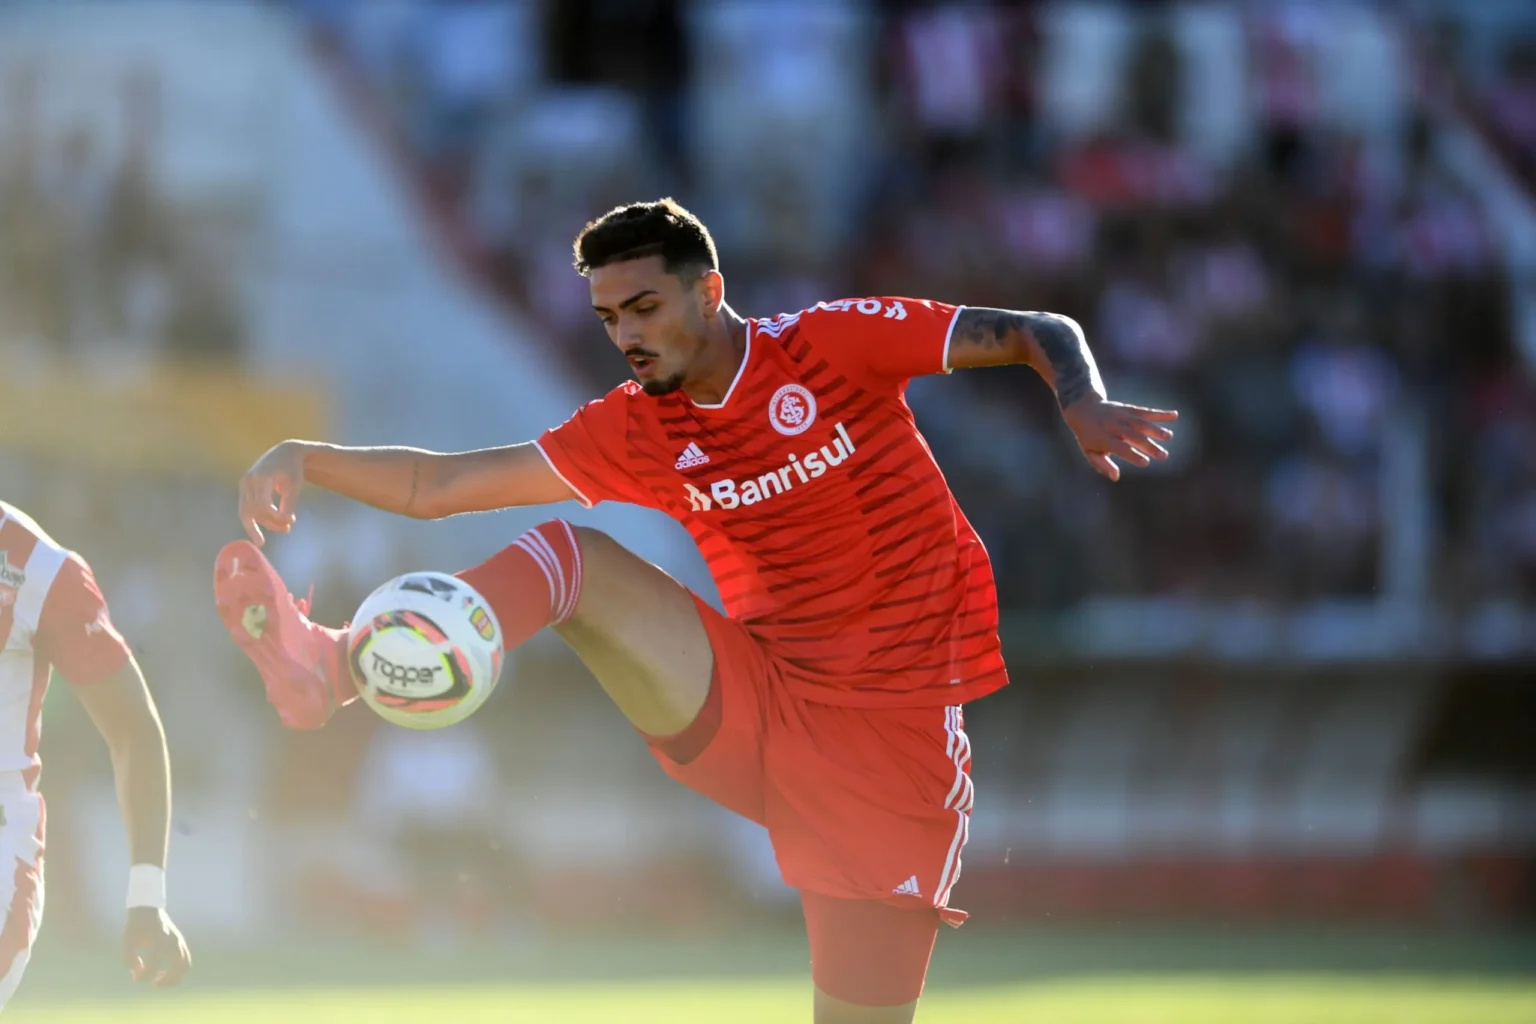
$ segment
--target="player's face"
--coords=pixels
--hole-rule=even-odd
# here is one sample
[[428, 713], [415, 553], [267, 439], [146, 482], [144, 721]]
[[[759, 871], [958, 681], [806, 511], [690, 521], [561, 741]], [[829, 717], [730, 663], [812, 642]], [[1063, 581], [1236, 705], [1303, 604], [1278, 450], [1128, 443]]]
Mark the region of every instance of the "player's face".
[[655, 256], [597, 267], [590, 275], [591, 302], [611, 338], [629, 362], [635, 377], [649, 395], [663, 395], [678, 390], [687, 382], [707, 344], [706, 315], [711, 305], [707, 277], [688, 278], [666, 272], [662, 257]]

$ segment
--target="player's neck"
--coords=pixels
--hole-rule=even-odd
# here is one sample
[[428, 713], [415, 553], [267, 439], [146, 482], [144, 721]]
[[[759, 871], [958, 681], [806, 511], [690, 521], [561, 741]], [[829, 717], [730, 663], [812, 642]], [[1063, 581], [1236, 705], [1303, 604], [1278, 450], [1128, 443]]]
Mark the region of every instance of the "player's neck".
[[692, 401], [701, 405], [717, 405], [723, 401], [737, 377], [747, 350], [747, 322], [727, 306], [722, 305], [720, 318], [712, 324], [700, 362], [701, 370], [685, 383], [683, 390]]

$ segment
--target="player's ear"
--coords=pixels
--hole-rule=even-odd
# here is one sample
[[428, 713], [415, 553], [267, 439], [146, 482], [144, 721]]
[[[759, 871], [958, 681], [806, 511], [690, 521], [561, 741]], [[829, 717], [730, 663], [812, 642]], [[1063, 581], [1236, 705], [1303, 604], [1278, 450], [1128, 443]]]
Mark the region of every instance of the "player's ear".
[[722, 275], [716, 270], [708, 270], [701, 275], [695, 286], [696, 291], [701, 307], [701, 313], [707, 318], [717, 315], [724, 302], [724, 283]]

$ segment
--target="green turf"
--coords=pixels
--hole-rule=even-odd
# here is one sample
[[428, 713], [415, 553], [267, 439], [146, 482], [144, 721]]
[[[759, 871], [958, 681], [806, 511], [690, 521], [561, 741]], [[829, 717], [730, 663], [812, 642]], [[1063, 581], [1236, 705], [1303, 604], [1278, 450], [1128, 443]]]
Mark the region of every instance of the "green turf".
[[[942, 990], [1079, 976], [1259, 974], [1464, 977], [1536, 977], [1536, 934], [1373, 929], [1079, 928], [989, 930], [971, 925], [939, 936], [929, 982]], [[300, 934], [251, 946], [218, 945], [190, 936], [196, 964], [185, 988], [249, 989], [507, 984], [739, 979], [809, 984], [809, 952], [799, 926], [698, 934], [571, 934], [530, 937], [521, 942], [470, 942], [450, 948], [413, 948], [402, 944]], [[21, 1004], [100, 997], [114, 998], [132, 991], [113, 944], [81, 943], [45, 925], [16, 1002]]]
[[[111, 946], [76, 943], [62, 931], [45, 928], [24, 982], [2, 1020], [47, 1024], [152, 1021], [157, 1024], [353, 1022], [598, 1021], [682, 1024], [810, 1021], [808, 952], [799, 929], [756, 928], [735, 933], [692, 936], [558, 935], [517, 943], [476, 943], [432, 950], [335, 938], [303, 938], [239, 948], [194, 941], [194, 973], [177, 990], [157, 992], [130, 983]], [[969, 927], [941, 936], [919, 1021], [1114, 1024], [1536, 1024], [1536, 935], [1439, 931], [1079, 928], [991, 931]]]
[[[924, 1002], [918, 1021], [993, 1024], [1039, 1021], [1054, 1024], [1423, 1024], [1529, 1024], [1536, 1019], [1536, 982], [1390, 976], [1256, 975], [1095, 977], [936, 991]], [[435, 1022], [628, 1022], [632, 1024], [684, 1024], [725, 1021], [740, 1024], [809, 1020], [809, 1001], [805, 986], [792, 980], [735, 980], [687, 981], [410, 988], [355, 988], [167, 993], [151, 998], [54, 1003], [8, 1012], [7, 1021], [53, 1024], [227, 1022], [234, 1024], [368, 1021], [372, 1024]]]

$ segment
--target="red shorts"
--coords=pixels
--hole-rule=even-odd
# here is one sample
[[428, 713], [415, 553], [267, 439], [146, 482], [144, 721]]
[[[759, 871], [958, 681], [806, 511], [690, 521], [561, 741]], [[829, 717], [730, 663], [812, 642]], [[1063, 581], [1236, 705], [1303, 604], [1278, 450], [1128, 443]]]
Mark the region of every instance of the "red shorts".
[[789, 693], [780, 667], [741, 623], [726, 618], [696, 597], [700, 616], [713, 647], [720, 711], [719, 729], [697, 756], [680, 765], [651, 740], [652, 751], [672, 778], [768, 829], [784, 881], [795, 888], [844, 899], [879, 901], [906, 908], [936, 907], [944, 921], [957, 926], [967, 915], [947, 907], [949, 894], [958, 877], [974, 793], [969, 774], [970, 748], [960, 707], [854, 708], [812, 703]]

